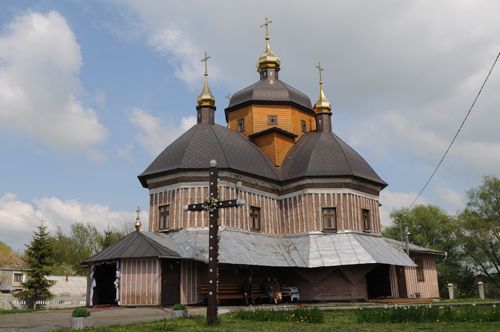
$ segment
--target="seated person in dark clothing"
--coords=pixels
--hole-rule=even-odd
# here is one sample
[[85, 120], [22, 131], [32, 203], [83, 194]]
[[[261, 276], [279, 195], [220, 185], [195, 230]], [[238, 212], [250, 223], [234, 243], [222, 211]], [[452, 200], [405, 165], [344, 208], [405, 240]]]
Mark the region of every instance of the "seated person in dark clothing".
[[263, 292], [268, 296], [269, 302], [269, 303], [273, 303], [274, 301], [273, 285], [271, 281], [270, 277], [267, 277], [265, 281], [263, 282], [262, 287]]
[[273, 295], [274, 303], [277, 304], [281, 302], [282, 302], [282, 297], [281, 288], [277, 278], [275, 276], [272, 281], [273, 289]]
[[244, 296], [245, 304], [248, 306], [251, 301], [252, 306], [253, 305], [255, 305], [255, 300], [252, 294], [252, 276], [249, 276], [247, 280], [243, 283], [241, 287], [241, 291]]

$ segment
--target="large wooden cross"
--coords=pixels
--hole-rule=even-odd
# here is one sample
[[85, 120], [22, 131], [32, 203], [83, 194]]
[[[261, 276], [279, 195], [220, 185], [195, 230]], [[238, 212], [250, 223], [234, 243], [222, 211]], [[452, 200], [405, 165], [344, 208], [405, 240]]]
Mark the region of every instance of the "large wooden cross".
[[218, 173], [215, 160], [210, 160], [209, 177], [209, 197], [205, 202], [187, 205], [184, 210], [191, 211], [208, 211], [209, 215], [209, 236], [208, 287], [208, 295], [207, 320], [208, 324], [213, 324], [217, 322], [218, 282], [218, 255], [219, 249], [218, 226], [218, 209], [242, 206], [246, 202], [237, 199], [221, 201], [218, 200]]

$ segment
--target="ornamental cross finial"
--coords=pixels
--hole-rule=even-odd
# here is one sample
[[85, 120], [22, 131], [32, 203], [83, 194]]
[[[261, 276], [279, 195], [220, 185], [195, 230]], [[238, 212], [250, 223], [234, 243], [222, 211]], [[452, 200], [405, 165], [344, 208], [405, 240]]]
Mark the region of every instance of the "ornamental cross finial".
[[208, 56], [206, 51], [205, 54], [204, 58], [201, 59], [201, 62], [205, 62], [205, 71], [204, 75], [207, 76], [208, 76], [207, 63], [209, 58], [210, 60], [211, 56]]
[[137, 212], [135, 227], [137, 231], [140, 231], [141, 226], [140, 215], [141, 210], [140, 207], [137, 207], [136, 214]]
[[322, 83], [322, 71], [324, 71], [324, 67], [321, 66], [320, 62], [317, 63], [319, 64], [315, 67], [317, 68], [319, 73], [320, 83]]
[[268, 27], [269, 29], [269, 24], [273, 23], [271, 22], [273, 21], [268, 20], [267, 16], [265, 19], [265, 23], [264, 23], [259, 27], [265, 27], [266, 37], [267, 40], [269, 37], [269, 32]]

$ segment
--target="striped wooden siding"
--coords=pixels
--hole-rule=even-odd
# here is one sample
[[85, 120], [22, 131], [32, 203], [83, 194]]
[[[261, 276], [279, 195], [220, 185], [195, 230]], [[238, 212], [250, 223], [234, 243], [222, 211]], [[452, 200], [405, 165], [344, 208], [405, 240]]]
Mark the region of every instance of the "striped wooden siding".
[[203, 277], [203, 273], [206, 272], [204, 268], [206, 266], [201, 263], [194, 261], [181, 261], [181, 268], [180, 291], [180, 300], [182, 304], [193, 304], [198, 303], [202, 300], [199, 297], [199, 290], [198, 288], [201, 282], [205, 280]]
[[[337, 208], [337, 226], [339, 231], [346, 230], [352, 230], [363, 231], [362, 214], [362, 209], [369, 209], [371, 217], [371, 231], [375, 233], [381, 233], [378, 199], [349, 192], [332, 192], [306, 193], [302, 192], [279, 199], [268, 195], [242, 190], [239, 194], [239, 198], [243, 199], [248, 203], [243, 207], [220, 210], [220, 223], [226, 226], [250, 231], [249, 210], [251, 206], [259, 207], [261, 211], [261, 232], [272, 234], [294, 234], [318, 231], [322, 231], [322, 222], [321, 218], [322, 208], [333, 207]], [[159, 220], [158, 207], [164, 205], [170, 205], [170, 229], [177, 229], [191, 227], [208, 227], [208, 212], [196, 212], [184, 211], [184, 206], [191, 203], [202, 202], [208, 195], [208, 187], [194, 186], [185, 188], [173, 187], [165, 187], [164, 191], [151, 194], [150, 203], [150, 231], [158, 231], [158, 224]], [[220, 200], [229, 199], [237, 197], [235, 188], [224, 186], [220, 187]]]
[[155, 259], [143, 259], [139, 260], [123, 260], [121, 263], [120, 297], [121, 305], [159, 305], [161, 297], [161, 268], [159, 260]]
[[405, 275], [406, 279], [407, 291], [408, 295], [419, 293], [422, 298], [439, 298], [439, 289], [437, 275], [436, 264], [436, 260], [434, 256], [428, 255], [416, 256], [421, 259], [422, 259], [424, 271], [424, 281], [418, 281], [417, 276], [416, 267], [405, 267]]
[[391, 296], [394, 298], [399, 298], [399, 292], [397, 276], [396, 271], [396, 267], [393, 265], [392, 264], [389, 268], [390, 281], [391, 289]]

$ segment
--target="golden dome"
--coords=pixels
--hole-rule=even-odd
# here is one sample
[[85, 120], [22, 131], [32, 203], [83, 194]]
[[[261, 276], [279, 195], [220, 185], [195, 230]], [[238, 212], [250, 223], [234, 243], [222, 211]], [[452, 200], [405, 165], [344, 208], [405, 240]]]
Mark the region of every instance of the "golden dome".
[[320, 62], [316, 67], [318, 69], [320, 77], [319, 86], [320, 88], [319, 95], [315, 104], [316, 113], [317, 112], [330, 112], [331, 110], [331, 105], [324, 93], [323, 89], [322, 72], [325, 69], [321, 66]]
[[200, 93], [197, 98], [197, 102], [198, 106], [209, 106], [214, 107], [215, 105], [215, 98], [212, 93], [209, 87], [208, 82], [207, 60], [211, 57], [206, 55], [208, 54], [205, 51], [205, 57], [200, 61], [205, 62], [205, 70], [204, 74], [205, 78], [204, 81], [204, 85]]
[[280, 61], [279, 57], [275, 55], [272, 51], [270, 47], [269, 40], [269, 36], [268, 25], [273, 22], [267, 19], [269, 18], [265, 18], [265, 23], [260, 27], [265, 27], [266, 33], [265, 35], [266, 45], [264, 53], [258, 58], [257, 67], [257, 71], [260, 72], [267, 69], [271, 69], [279, 71], [280, 67]]

